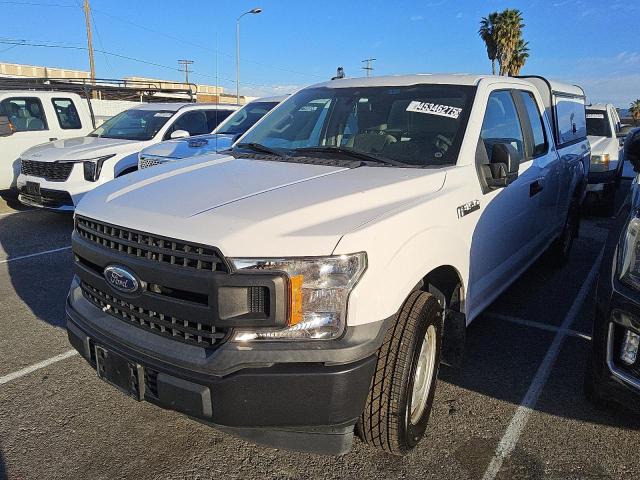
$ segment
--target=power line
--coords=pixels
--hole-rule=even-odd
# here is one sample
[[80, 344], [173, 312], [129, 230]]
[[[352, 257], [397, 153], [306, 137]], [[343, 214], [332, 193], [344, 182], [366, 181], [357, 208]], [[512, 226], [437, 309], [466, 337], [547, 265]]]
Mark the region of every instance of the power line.
[[[87, 47], [68, 44], [52, 44], [56, 42], [45, 42], [41, 43], [31, 42], [24, 40], [0, 38], [0, 44], [5, 44], [9, 45], [48, 48], [54, 48], [76, 50], [87, 51]], [[141, 59], [103, 50], [94, 50], [96, 52], [114, 57], [139, 63], [157, 67], [182, 73], [185, 71], [182, 69]], [[198, 72], [190, 71], [191, 75], [210, 78], [215, 78], [217, 76]], [[264, 87], [273, 87], [270, 85], [243, 81], [242, 83], [246, 85]], [[222, 77], [218, 77], [222, 80], [230, 84], [235, 83], [235, 80]]]
[[[209, 52], [214, 52], [230, 59], [235, 58], [235, 55], [217, 50], [167, 33], [159, 30], [156, 30], [121, 17], [112, 14], [101, 9], [92, 8], [90, 12], [101, 14], [155, 34], [199, 48]], [[245, 58], [240, 58], [242, 62], [258, 65], [271, 69], [278, 70], [299, 75], [323, 78], [322, 75], [299, 71], [273, 64], [269, 64]], [[73, 5], [54, 3], [46, 3], [23, 1], [10, 1], [0, 0], [0, 4], [18, 5], [25, 6], [39, 6], [69, 8], [79, 8]], [[248, 82], [240, 82], [245, 84]]]
[[74, 5], [63, 4], [45, 3], [33, 2], [11, 1], [0, 1], [0, 4], [14, 5], [23, 6], [40, 6], [49, 7], [72, 8], [78, 8]]

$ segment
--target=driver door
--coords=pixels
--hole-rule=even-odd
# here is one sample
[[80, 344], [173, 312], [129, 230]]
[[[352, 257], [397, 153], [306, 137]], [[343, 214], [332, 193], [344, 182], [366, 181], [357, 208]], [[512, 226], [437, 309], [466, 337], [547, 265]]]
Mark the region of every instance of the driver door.
[[477, 157], [491, 162], [493, 146], [499, 143], [511, 144], [521, 156], [517, 179], [505, 187], [484, 190], [484, 194], [480, 201], [484, 208], [474, 230], [471, 247], [469, 296], [474, 305], [483, 304], [515, 279], [526, 267], [534, 254], [536, 221], [539, 209], [539, 196], [531, 193], [540, 176], [539, 169], [527, 155], [523, 123], [516, 107], [515, 92], [511, 90], [496, 90], [490, 94], [482, 126]]

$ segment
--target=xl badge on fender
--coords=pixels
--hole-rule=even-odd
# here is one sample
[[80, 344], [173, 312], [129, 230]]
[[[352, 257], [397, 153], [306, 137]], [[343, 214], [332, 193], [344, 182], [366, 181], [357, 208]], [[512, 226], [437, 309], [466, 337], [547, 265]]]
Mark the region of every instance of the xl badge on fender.
[[124, 267], [113, 265], [111, 266], [107, 266], [104, 270], [104, 276], [109, 285], [115, 289], [122, 292], [131, 294], [137, 292], [142, 284], [133, 273]]
[[468, 214], [480, 209], [480, 204], [479, 200], [475, 200], [468, 202], [458, 207], [457, 210], [458, 218], [461, 218]]

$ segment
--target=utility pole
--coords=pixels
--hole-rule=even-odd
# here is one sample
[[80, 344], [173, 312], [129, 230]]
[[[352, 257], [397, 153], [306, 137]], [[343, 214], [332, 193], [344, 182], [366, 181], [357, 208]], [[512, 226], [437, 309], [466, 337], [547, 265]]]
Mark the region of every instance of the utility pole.
[[83, 8], [85, 17], [86, 27], [87, 41], [89, 57], [90, 67], [90, 74], [91, 82], [95, 84], [95, 70], [94, 53], [92, 40], [91, 19], [91, 15], [89, 3], [89, 0], [84, 0]]
[[362, 63], [366, 63], [365, 67], [361, 67], [366, 71], [366, 76], [369, 77], [371, 76], [371, 73], [374, 69], [372, 65], [372, 62], [376, 60], [375, 58], [368, 58], [362, 61]]
[[178, 63], [184, 67], [185, 78], [185, 82], [188, 86], [189, 82], [189, 66], [193, 64], [195, 62], [191, 60], [178, 60]]

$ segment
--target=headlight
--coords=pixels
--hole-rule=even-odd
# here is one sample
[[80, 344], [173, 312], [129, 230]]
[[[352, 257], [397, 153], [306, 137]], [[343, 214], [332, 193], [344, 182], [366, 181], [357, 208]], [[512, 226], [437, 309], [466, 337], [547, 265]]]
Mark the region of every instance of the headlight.
[[591, 162], [592, 164], [601, 165], [606, 169], [608, 169], [610, 162], [610, 156], [609, 154], [605, 154], [603, 155], [592, 155], [591, 158]]
[[640, 290], [640, 218], [634, 216], [629, 222], [625, 233], [621, 240], [618, 252], [618, 273], [620, 281], [635, 289]]
[[289, 290], [288, 327], [281, 329], [263, 329], [239, 330], [234, 333], [233, 340], [237, 342], [291, 340], [326, 340], [338, 338], [344, 331], [346, 316], [347, 301], [350, 293], [366, 269], [366, 253], [323, 257], [268, 259], [250, 259], [236, 258], [230, 260], [237, 270], [275, 270], [284, 272], [288, 275]]
[[85, 180], [93, 182], [97, 181], [100, 175], [103, 164], [105, 161], [111, 158], [116, 155], [111, 154], [113, 155], [109, 155], [93, 159], [86, 160], [82, 161], [83, 165], [84, 175]]

